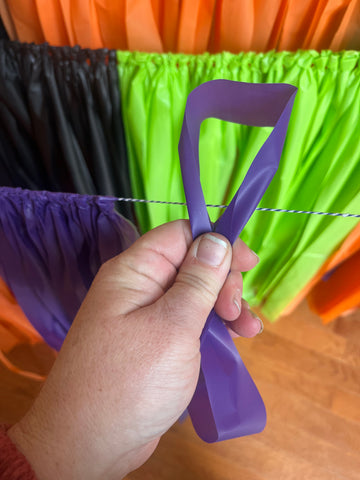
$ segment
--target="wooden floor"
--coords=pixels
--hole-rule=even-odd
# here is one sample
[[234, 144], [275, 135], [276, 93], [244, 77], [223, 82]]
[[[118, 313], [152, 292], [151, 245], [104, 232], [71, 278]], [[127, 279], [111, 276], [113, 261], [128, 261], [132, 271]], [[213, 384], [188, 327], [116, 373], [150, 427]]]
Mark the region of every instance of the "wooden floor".
[[325, 327], [303, 303], [293, 315], [284, 318], [274, 324], [266, 323], [264, 332], [254, 340], [237, 339], [237, 346], [264, 399], [267, 408], [268, 422], [263, 433], [252, 436], [210, 445], [203, 442], [196, 436], [189, 420], [182, 424], [177, 424], [163, 437], [157, 450], [151, 459], [140, 469], [128, 476], [128, 480], [287, 480], [360, 480], [360, 313], [341, 319]]
[[[293, 315], [284, 318], [273, 324], [265, 323], [265, 331], [254, 340], [236, 339], [238, 348], [264, 399], [267, 408], [268, 422], [264, 432], [257, 435], [211, 445], [202, 442], [196, 435], [189, 420], [182, 424], [177, 424], [163, 437], [157, 450], [150, 460], [141, 468], [128, 476], [127, 480], [304, 480], [360, 480], [360, 312], [325, 326], [302, 304]], [[14, 378], [0, 367], [0, 421], [14, 422], [25, 410], [40, 387], [29, 380], [14, 385]], [[47, 354], [43, 352], [37, 352], [39, 358]], [[44, 368], [39, 364], [38, 372]]]

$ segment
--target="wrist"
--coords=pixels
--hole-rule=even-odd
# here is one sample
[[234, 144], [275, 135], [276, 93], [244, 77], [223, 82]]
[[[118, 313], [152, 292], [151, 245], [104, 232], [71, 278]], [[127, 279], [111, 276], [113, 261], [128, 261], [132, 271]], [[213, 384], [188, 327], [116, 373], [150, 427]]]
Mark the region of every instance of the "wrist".
[[34, 472], [26, 458], [18, 449], [7, 433], [9, 427], [0, 425], [0, 479], [25, 480], [37, 480]]
[[50, 459], [55, 463], [56, 461], [52, 456], [49, 450], [49, 445], [42, 441], [37, 432], [37, 428], [30, 424], [25, 417], [25, 418], [20, 421], [9, 429], [7, 433], [10, 439], [16, 447], [24, 456], [35, 472], [37, 480], [43, 480], [51, 478], [55, 480], [62, 477], [56, 475], [55, 469], [50, 469], [48, 464]]
[[[82, 442], [79, 435], [77, 443], [73, 441], [74, 436], [70, 431], [67, 437], [55, 429], [53, 431], [54, 435], [49, 435], [43, 422], [29, 414], [8, 430], [7, 435], [19, 452], [23, 455], [36, 476], [36, 480], [84, 480], [100, 480], [104, 478], [120, 480], [143, 464], [153, 452], [157, 445], [157, 440], [128, 452], [124, 456], [119, 452], [113, 465], [108, 469], [106, 465], [101, 465], [101, 458], [97, 457], [93, 464], [89, 459], [88, 455], [82, 452]], [[63, 438], [68, 448], [63, 448]]]

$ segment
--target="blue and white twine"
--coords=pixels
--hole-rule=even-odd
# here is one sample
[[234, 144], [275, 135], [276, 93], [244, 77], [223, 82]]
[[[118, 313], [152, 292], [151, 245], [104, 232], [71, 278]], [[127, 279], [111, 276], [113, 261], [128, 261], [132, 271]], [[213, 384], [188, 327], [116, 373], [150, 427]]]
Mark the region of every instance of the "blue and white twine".
[[[318, 215], [337, 217], [348, 218], [360, 218], [360, 214], [346, 213], [321, 212], [319, 211], [296, 210], [273, 208], [257, 207], [256, 211], [266, 212], [285, 213], [305, 214]], [[142, 199], [128, 198], [118, 197], [117, 200], [121, 202], [144, 203], [159, 204], [174, 205], [185, 206], [187, 203], [179, 202], [173, 202], [157, 200], [150, 200]], [[226, 208], [227, 205], [208, 204], [205, 206], [212, 208]]]

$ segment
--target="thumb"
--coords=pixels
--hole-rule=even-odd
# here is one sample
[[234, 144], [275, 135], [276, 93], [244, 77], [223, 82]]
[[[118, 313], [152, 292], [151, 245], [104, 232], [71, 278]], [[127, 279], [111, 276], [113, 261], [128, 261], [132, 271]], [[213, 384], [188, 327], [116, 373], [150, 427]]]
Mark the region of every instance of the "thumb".
[[232, 249], [228, 240], [223, 236], [216, 233], [207, 233], [198, 237], [191, 246], [183, 262], [173, 285], [158, 302], [166, 302], [166, 307], [170, 321], [174, 324], [191, 331], [200, 336], [207, 318], [217, 299], [219, 293], [226, 279], [230, 269], [232, 256]]

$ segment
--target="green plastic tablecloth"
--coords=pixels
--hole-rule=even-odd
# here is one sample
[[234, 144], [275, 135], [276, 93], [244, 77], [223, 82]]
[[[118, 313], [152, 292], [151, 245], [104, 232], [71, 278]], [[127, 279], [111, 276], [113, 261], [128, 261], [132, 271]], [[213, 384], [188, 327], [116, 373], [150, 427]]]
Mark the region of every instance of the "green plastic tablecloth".
[[[218, 78], [257, 83], [290, 83], [298, 88], [280, 167], [260, 205], [265, 207], [333, 212], [360, 212], [360, 85], [359, 52], [299, 51], [295, 53], [281, 52], [205, 55], [158, 54], [118, 52], [118, 68], [133, 193], [135, 197], [155, 200], [184, 201], [184, 197], [177, 148], [187, 96], [198, 84]], [[259, 306], [268, 318], [275, 319], [307, 283], [358, 222], [354, 219], [281, 213], [255, 212], [240, 237], [260, 256], [261, 261], [256, 268], [244, 275], [244, 296], [252, 305]], [[200, 156], [202, 185], [207, 203], [226, 204], [231, 200], [256, 153], [272, 129], [241, 126], [210, 119], [202, 124], [200, 139]], [[187, 216], [186, 207], [167, 205], [139, 204], [136, 208], [140, 228], [144, 232], [162, 223]], [[221, 211], [212, 209], [210, 216], [214, 221]]]

